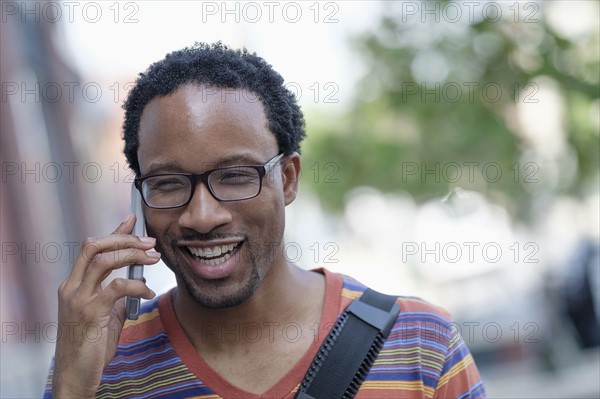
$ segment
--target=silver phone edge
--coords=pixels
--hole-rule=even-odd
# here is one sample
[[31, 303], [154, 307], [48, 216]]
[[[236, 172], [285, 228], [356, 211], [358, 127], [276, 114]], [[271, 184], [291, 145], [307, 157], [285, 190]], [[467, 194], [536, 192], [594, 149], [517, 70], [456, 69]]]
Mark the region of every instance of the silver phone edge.
[[[135, 214], [136, 220], [133, 231], [133, 235], [140, 236], [145, 236], [145, 222], [142, 209], [142, 198], [132, 182], [131, 191], [131, 198], [130, 211]], [[141, 303], [141, 298], [137, 296], [126, 296], [126, 312], [128, 320], [137, 320], [139, 316], [139, 311]], [[133, 264], [128, 267], [128, 278], [136, 280], [143, 281], [143, 265], [139, 264]]]

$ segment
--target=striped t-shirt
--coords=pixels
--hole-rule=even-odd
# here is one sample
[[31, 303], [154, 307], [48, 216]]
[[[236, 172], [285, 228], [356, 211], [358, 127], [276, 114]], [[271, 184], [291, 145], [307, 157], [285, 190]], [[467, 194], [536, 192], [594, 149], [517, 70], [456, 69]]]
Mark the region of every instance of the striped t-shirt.
[[[177, 320], [172, 306], [171, 295], [167, 293], [145, 303], [138, 321], [127, 321], [123, 329], [116, 355], [104, 371], [97, 398], [191, 398], [206, 399], [229, 398], [260, 399], [293, 398], [304, 375], [328, 332], [320, 331], [300, 361], [270, 389], [262, 394], [253, 394], [231, 384], [210, 367], [198, 354], [186, 336]], [[420, 299], [411, 297], [399, 297], [397, 302], [401, 310], [395, 325], [355, 398], [478, 398], [487, 396], [473, 359], [447, 312]], [[367, 287], [348, 277], [319, 269], [326, 276], [326, 295], [320, 326], [332, 327], [337, 317], [352, 300], [360, 296]], [[51, 371], [44, 398], [51, 398]]]

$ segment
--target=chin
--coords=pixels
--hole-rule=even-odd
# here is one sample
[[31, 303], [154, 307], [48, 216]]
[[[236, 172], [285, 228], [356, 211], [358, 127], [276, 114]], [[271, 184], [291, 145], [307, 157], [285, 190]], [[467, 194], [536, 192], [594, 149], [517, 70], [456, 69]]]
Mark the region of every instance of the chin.
[[258, 288], [260, 283], [260, 277], [256, 268], [252, 266], [250, 275], [239, 284], [232, 285], [229, 279], [205, 280], [199, 283], [189, 276], [182, 276], [178, 280], [182, 281], [188, 294], [196, 303], [206, 308], [213, 309], [217, 309], [228, 308], [238, 306], [248, 301], [254, 294]]

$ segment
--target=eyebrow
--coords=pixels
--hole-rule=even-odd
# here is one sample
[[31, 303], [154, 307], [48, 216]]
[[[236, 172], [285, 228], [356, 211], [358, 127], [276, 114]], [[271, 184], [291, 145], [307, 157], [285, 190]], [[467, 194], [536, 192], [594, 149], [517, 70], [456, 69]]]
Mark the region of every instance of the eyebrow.
[[[241, 153], [239, 154], [233, 154], [222, 158], [212, 163], [204, 163], [203, 166], [206, 166], [206, 170], [217, 168], [234, 164], [245, 165], [258, 165], [263, 163], [262, 161], [258, 161], [255, 157], [247, 153]], [[146, 176], [163, 173], [165, 171], [183, 171], [180, 165], [174, 162], [159, 162], [153, 164], [148, 168], [147, 173], [143, 174]]]
[[168, 170], [178, 170], [181, 168], [176, 163], [170, 162], [162, 162], [158, 163], [155, 163], [150, 166], [147, 171], [148, 172], [142, 175], [148, 176], [160, 173], [163, 171]]

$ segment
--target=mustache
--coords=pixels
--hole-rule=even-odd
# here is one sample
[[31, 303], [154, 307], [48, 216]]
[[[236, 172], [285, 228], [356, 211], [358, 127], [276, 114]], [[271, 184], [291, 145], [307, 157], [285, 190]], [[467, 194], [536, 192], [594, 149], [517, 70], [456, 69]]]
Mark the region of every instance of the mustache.
[[181, 242], [196, 241], [205, 241], [225, 239], [234, 237], [237, 238], [245, 238], [245, 235], [241, 233], [234, 233], [212, 232], [205, 233], [193, 232], [188, 232], [176, 238], [175, 237], [170, 240], [172, 245], [176, 245]]

